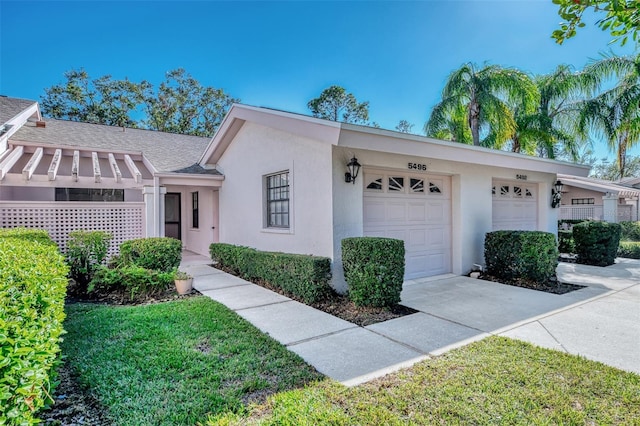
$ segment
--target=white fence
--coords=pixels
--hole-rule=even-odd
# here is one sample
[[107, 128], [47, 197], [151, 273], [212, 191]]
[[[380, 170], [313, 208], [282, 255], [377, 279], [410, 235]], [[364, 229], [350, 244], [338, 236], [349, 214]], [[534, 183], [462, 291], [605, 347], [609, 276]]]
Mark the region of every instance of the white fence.
[[0, 206], [0, 228], [24, 227], [45, 229], [63, 252], [65, 251], [69, 232], [76, 230], [100, 230], [110, 232], [113, 236], [109, 251], [109, 255], [115, 254], [120, 244], [124, 241], [145, 236], [145, 203], [89, 202], [27, 202], [1, 201]]
[[[604, 215], [603, 206], [599, 205], [592, 205], [590, 206], [580, 205], [574, 206], [560, 206], [559, 217], [560, 220], [585, 220], [589, 219], [596, 220], [604, 220]], [[617, 212], [618, 222], [627, 221], [634, 221], [638, 220], [634, 207], [631, 205], [617, 205]]]
[[596, 220], [603, 220], [604, 217], [603, 206], [599, 205], [594, 205], [588, 206], [581, 205], [577, 206], [560, 206], [559, 217], [560, 220], [585, 220], [589, 219]]

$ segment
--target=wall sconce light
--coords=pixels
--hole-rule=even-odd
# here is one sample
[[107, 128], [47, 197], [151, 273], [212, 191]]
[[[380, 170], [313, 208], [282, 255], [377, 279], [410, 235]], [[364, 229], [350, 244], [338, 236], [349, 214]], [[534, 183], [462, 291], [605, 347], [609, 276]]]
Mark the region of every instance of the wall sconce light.
[[554, 185], [554, 188], [551, 190], [552, 194], [551, 208], [556, 208], [560, 205], [562, 194], [561, 195], [563, 188], [563, 183], [559, 180], [557, 180]]
[[355, 184], [355, 181], [361, 167], [361, 166], [358, 162], [355, 156], [352, 158], [347, 165], [347, 167], [349, 171], [345, 173], [345, 182], [347, 183], [351, 183]]

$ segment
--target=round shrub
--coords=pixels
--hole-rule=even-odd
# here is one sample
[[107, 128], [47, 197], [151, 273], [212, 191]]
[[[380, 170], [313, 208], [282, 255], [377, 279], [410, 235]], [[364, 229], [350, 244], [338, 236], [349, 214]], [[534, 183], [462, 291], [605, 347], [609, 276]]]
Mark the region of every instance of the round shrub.
[[165, 272], [170, 272], [179, 267], [182, 254], [182, 242], [176, 239], [167, 237], [150, 237], [125, 241], [120, 246], [120, 264], [132, 264], [147, 269]]
[[607, 266], [613, 264], [618, 250], [621, 232], [620, 224], [596, 221], [590, 221], [575, 225], [573, 229], [573, 233], [578, 263], [599, 266]]
[[343, 268], [346, 281], [348, 285], [348, 293], [350, 298], [357, 306], [391, 306], [400, 302], [400, 296], [404, 279], [405, 259], [404, 241], [396, 239], [373, 237], [352, 237], [341, 240]]
[[514, 231], [505, 230], [486, 233], [484, 250], [485, 260], [488, 273], [499, 278], [510, 280], [521, 278], [532, 280], [538, 283], [546, 283], [555, 275], [558, 262], [559, 253], [554, 235], [548, 232], [536, 231]]
[[58, 355], [60, 338], [63, 332], [64, 308], [68, 268], [55, 246], [16, 238], [0, 238], [0, 424], [19, 425], [37, 423], [36, 416], [37, 410], [43, 407], [48, 397], [53, 391], [50, 377]]

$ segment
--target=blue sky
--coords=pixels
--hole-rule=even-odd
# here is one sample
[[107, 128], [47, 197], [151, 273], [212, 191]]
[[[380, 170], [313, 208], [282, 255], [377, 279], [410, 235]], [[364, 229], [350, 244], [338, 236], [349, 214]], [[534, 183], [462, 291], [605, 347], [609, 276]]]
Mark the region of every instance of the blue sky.
[[[437, 102], [447, 76], [465, 62], [488, 63], [514, 67], [533, 74], [549, 73], [560, 63], [570, 64], [579, 69], [602, 53], [633, 54], [633, 47], [622, 48], [608, 43], [612, 37], [594, 26], [595, 18], [591, 15], [576, 37], [559, 46], [549, 36], [560, 20], [550, 0], [375, 2], [369, 1], [282, 2], [148, 1], [109, 2], [91, 1], [0, 1], [0, 94], [39, 100], [45, 88], [62, 82], [64, 71], [84, 67], [93, 78], [108, 74], [117, 79], [146, 80], [158, 85], [168, 70], [183, 67], [203, 84], [221, 88], [244, 103], [308, 114], [307, 102], [333, 83], [343, 86], [361, 101], [370, 101], [370, 119], [392, 130], [402, 118], [415, 125], [413, 130], [419, 132]], [[598, 158], [611, 155], [602, 144], [595, 144]], [[631, 152], [640, 155], [640, 147]]]

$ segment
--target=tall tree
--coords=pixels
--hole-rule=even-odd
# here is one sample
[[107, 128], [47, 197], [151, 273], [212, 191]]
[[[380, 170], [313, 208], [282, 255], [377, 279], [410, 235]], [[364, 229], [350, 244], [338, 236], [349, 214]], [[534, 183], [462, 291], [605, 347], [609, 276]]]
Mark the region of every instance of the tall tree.
[[66, 82], [46, 89], [41, 103], [43, 115], [54, 118], [108, 125], [131, 127], [138, 127], [139, 124], [133, 117], [144, 101], [144, 92], [150, 88], [150, 84], [145, 81], [135, 83], [128, 80], [112, 80], [111, 76], [107, 75], [92, 80], [84, 69], [65, 71]]
[[523, 107], [519, 105], [514, 106], [514, 114], [516, 122], [516, 130], [511, 139], [512, 151], [533, 154], [537, 153], [541, 156], [555, 158], [557, 154], [564, 153], [575, 162], [578, 156], [578, 151], [583, 141], [576, 130], [576, 121], [579, 102], [592, 95], [599, 85], [600, 79], [591, 73], [587, 72], [574, 72], [569, 65], [560, 65], [551, 74], [533, 77], [539, 94], [539, 105], [533, 113], [525, 113]]
[[369, 101], [365, 102], [359, 103], [352, 93], [347, 93], [343, 87], [334, 85], [324, 90], [317, 99], [315, 98], [308, 102], [307, 106], [315, 117], [336, 121], [358, 124], [367, 124], [369, 117]]
[[[536, 88], [529, 76], [524, 73], [514, 69], [505, 68], [495, 65], [488, 65], [478, 70], [474, 64], [469, 63], [464, 65], [449, 76], [442, 93], [442, 101], [435, 106], [424, 128], [426, 135], [432, 135], [444, 127], [444, 123], [451, 118], [451, 114], [456, 112], [462, 107], [466, 110], [468, 128], [470, 128], [473, 144], [477, 146], [483, 146], [501, 147], [512, 136], [516, 128], [514, 116], [508, 105], [509, 103], [524, 105], [527, 113], [532, 111], [537, 102], [537, 93]], [[490, 134], [491, 138], [484, 141], [480, 140], [482, 135]]]
[[636, 43], [640, 41], [640, 0], [552, 0], [559, 6], [558, 13], [564, 21], [560, 25], [560, 29], [553, 31], [552, 36], [558, 44], [562, 44], [565, 40], [575, 36], [578, 28], [585, 26], [583, 15], [588, 9], [601, 16], [605, 14], [595, 24], [605, 31], [609, 31], [614, 38], [614, 42], [619, 42], [624, 46], [630, 37]]
[[165, 81], [161, 83], [157, 91], [148, 90], [145, 102], [147, 117], [144, 123], [148, 128], [165, 132], [189, 134], [201, 136], [212, 136], [232, 104], [239, 101], [229, 96], [221, 89], [203, 86], [183, 69], [180, 68], [167, 73]]
[[586, 70], [604, 79], [616, 76], [617, 84], [613, 87], [582, 103], [578, 124], [578, 129], [585, 136], [590, 130], [605, 139], [610, 149], [616, 151], [619, 177], [624, 177], [627, 173], [627, 150], [640, 143], [640, 53], [634, 57], [607, 57], [588, 66]]
[[432, 123], [432, 128], [427, 132], [427, 136], [433, 137], [438, 139], [458, 142], [466, 144], [472, 144], [473, 142], [470, 128], [468, 122], [468, 113], [465, 105], [461, 104], [457, 104], [452, 106], [450, 110], [444, 111], [443, 117], [439, 121]]
[[66, 82], [47, 88], [41, 102], [43, 114], [48, 117], [100, 124], [130, 127], [138, 127], [171, 132], [204, 136], [212, 136], [231, 104], [237, 101], [222, 90], [203, 86], [182, 69], [170, 71], [157, 90], [147, 80], [138, 83], [127, 80], [113, 80], [109, 74], [92, 80], [84, 69], [67, 71], [64, 75]]

